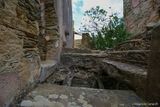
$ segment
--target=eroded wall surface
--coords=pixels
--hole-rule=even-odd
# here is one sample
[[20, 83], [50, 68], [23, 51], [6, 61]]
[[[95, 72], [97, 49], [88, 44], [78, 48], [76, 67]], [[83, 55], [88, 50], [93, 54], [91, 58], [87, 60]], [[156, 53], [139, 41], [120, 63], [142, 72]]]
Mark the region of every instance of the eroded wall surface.
[[15, 98], [21, 92], [27, 88], [31, 88], [32, 84], [34, 84], [40, 81], [40, 79], [45, 79], [48, 75], [47, 69], [52, 66], [59, 61], [60, 57], [61, 49], [63, 45], [63, 38], [64, 34], [63, 21], [64, 19], [60, 17], [63, 16], [63, 11], [64, 9], [62, 3], [64, 2], [61, 0], [0, 0], [0, 106], [8, 106]]
[[152, 49], [151, 54], [149, 67], [148, 78], [148, 82], [147, 87], [148, 85], [147, 89], [148, 87], [147, 92], [147, 97], [149, 100], [149, 101], [158, 103], [160, 104], [160, 79], [159, 75], [160, 77], [160, 61], [159, 63], [160, 57], [159, 55], [160, 51], [160, 34], [159, 36], [160, 32], [160, 23], [159, 26], [155, 28], [154, 29], [152, 32], [152, 40], [151, 44], [152, 42], [151, 51]]
[[56, 12], [55, 7], [56, 4], [54, 0], [41, 0], [41, 18], [40, 25], [41, 23], [40, 28], [40, 39], [42, 42], [43, 43], [39, 43], [39, 47], [41, 50], [41, 56], [43, 60], [43, 61], [50, 60], [57, 60], [57, 54], [60, 54], [58, 53], [57, 52], [59, 45], [60, 34], [59, 33], [59, 28], [58, 17]]
[[[159, 94], [160, 85], [159, 72], [160, 74], [159, 64], [160, 66], [159, 59], [159, 45], [160, 41], [159, 37], [160, 26], [159, 28], [160, 16], [160, 0], [124, 0], [124, 14], [126, 26], [128, 31], [132, 33], [134, 37], [134, 35], [139, 38], [143, 38], [147, 37], [148, 39], [149, 40], [145, 39], [146, 43], [142, 41], [141, 43], [145, 44], [144, 45], [143, 47], [139, 46], [137, 47], [142, 50], [144, 46], [148, 48], [144, 48], [144, 50], [152, 50], [148, 53], [147, 58], [147, 60], [143, 61], [148, 64], [147, 69], [147, 78], [146, 82], [147, 82], [145, 86], [144, 91], [146, 95], [144, 96], [150, 101], [155, 103], [160, 101], [160, 96], [159, 98], [160, 92]], [[132, 47], [128, 45], [130, 49]], [[147, 33], [146, 34], [146, 35], [143, 34]], [[140, 58], [139, 59], [142, 61]]]
[[134, 35], [140, 34], [141, 33], [145, 31], [146, 29], [146, 25], [149, 24], [149, 26], [153, 24], [154, 23], [156, 23], [159, 19], [160, 21], [160, 1], [158, 0], [124, 0], [124, 14], [126, 26], [128, 31], [132, 33]]
[[0, 3], [0, 105], [1, 107], [4, 103], [7, 107], [12, 100], [13, 100], [15, 95], [19, 93], [22, 89], [26, 87], [27, 84], [32, 83], [37, 80], [40, 74], [40, 59], [38, 50], [37, 46], [39, 33], [39, 25], [38, 27], [39, 14], [40, 10], [39, 9], [39, 3], [37, 0], [31, 1], [33, 0], [1, 0]]

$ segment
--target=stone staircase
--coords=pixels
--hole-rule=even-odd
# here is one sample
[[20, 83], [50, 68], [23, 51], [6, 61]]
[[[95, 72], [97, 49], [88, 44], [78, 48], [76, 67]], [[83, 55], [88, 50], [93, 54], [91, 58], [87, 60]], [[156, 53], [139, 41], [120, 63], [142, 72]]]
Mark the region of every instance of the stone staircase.
[[112, 51], [106, 51], [106, 52], [108, 55], [109, 59], [126, 63], [128, 63], [142, 67], [147, 67], [148, 63], [148, 59], [150, 54], [151, 38], [151, 34], [150, 36], [149, 32], [144, 32], [146, 33], [143, 33], [131, 38], [128, 40], [122, 43], [117, 45]]
[[128, 63], [143, 67], [146, 67], [148, 65], [148, 61], [150, 50], [123, 50], [121, 51], [117, 51], [107, 52], [109, 59], [115, 60], [118, 61], [122, 62], [126, 63], [124, 62]]
[[147, 81], [147, 73], [148, 63], [150, 52], [151, 36], [149, 32], [146, 32], [136, 36], [135, 37], [116, 46], [113, 50], [109, 51], [106, 51], [107, 57], [103, 62], [104, 63], [106, 72], [111, 76], [115, 77], [114, 78], [126, 81], [127, 83], [131, 85], [137, 94], [143, 97], [145, 96], [146, 92], [144, 91], [146, 87]]
[[105, 69], [104, 67], [105, 70], [108, 74], [110, 76], [117, 79], [119, 81], [123, 81], [128, 84], [128, 85], [132, 87], [132, 91], [133, 89], [139, 96], [144, 97], [145, 97], [145, 90], [147, 82], [147, 69], [146, 69], [142, 67], [136, 66], [132, 64], [125, 63], [117, 61], [109, 60], [103, 60], [105, 67], [104, 65]]
[[[138, 96], [145, 97], [145, 92], [147, 76], [147, 71], [148, 59], [150, 52], [150, 38], [142, 33], [142, 38], [133, 38], [120, 44], [112, 50], [106, 51], [104, 52], [87, 50], [77, 49], [67, 49], [63, 50], [61, 57], [61, 61], [62, 67], [61, 65], [57, 66], [59, 68], [49, 69], [52, 74], [43, 84], [39, 84], [36, 88], [27, 95], [24, 98], [17, 106], [24, 107], [127, 107], [136, 106], [144, 101]], [[135, 95], [138, 94], [139, 96]], [[44, 70], [47, 71], [47, 69]]]
[[71, 50], [71, 53], [67, 52], [62, 54], [61, 59], [61, 64], [58, 68], [50, 69], [53, 73], [43, 84], [39, 84], [36, 88], [26, 95], [21, 102], [17, 104], [17, 106], [24, 107], [125, 107], [136, 106], [136, 104], [144, 103], [140, 97], [135, 94], [134, 89], [132, 90], [129, 85], [133, 84], [133, 87], [138, 87], [136, 82], [144, 82], [140, 80], [134, 81], [138, 78], [144, 77], [145, 79], [146, 74], [146, 70], [136, 66], [127, 64], [126, 63], [122, 63], [115, 61], [106, 60], [107, 54], [103, 53], [94, 52], [90, 52], [83, 53], [76, 50]]

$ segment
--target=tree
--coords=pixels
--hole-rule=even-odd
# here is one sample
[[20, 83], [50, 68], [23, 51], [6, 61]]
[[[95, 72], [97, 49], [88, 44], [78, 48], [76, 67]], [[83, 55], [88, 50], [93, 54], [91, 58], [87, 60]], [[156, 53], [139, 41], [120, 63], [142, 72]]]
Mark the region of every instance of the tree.
[[87, 32], [91, 33], [92, 31], [92, 33], [96, 31], [96, 32], [100, 30], [101, 30], [101, 28], [107, 24], [107, 19], [108, 21], [107, 15], [107, 11], [103, 10], [105, 9], [100, 8], [100, 6], [96, 6], [95, 8], [91, 8], [90, 10], [85, 11], [83, 20], [82, 27], [81, 26], [80, 31]]
[[84, 23], [82, 28], [85, 32], [89, 32], [91, 35], [92, 40], [92, 45], [94, 49], [98, 49], [105, 50], [107, 48], [112, 48], [116, 45], [126, 40], [130, 34], [126, 31], [123, 18], [119, 18], [116, 13], [109, 16], [107, 16], [107, 11], [106, 11], [98, 6], [96, 8], [92, 8], [89, 10], [85, 12], [85, 16], [89, 17], [90, 20], [89, 23]]

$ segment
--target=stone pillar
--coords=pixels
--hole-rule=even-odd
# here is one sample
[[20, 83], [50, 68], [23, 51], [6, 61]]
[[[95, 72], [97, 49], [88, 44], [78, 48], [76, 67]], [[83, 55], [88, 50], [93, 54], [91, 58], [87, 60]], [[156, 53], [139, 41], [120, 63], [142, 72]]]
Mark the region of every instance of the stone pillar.
[[153, 103], [158, 102], [159, 102], [160, 105], [160, 24], [159, 26], [155, 28], [152, 32], [152, 37], [153, 35], [152, 42], [151, 54], [149, 67], [148, 78], [148, 86], [147, 89], [148, 87], [147, 98], [148, 96], [149, 100], [155, 102]]
[[65, 33], [66, 41], [66, 48], [73, 48], [74, 37], [73, 32], [73, 25], [72, 10], [72, 0], [64, 0], [63, 5], [63, 15], [64, 13], [63, 18], [63, 24]]
[[81, 44], [82, 48], [85, 48], [88, 49], [86, 48], [90, 49], [91, 47], [91, 38], [89, 34], [90, 33], [83, 33], [82, 35], [82, 39]]

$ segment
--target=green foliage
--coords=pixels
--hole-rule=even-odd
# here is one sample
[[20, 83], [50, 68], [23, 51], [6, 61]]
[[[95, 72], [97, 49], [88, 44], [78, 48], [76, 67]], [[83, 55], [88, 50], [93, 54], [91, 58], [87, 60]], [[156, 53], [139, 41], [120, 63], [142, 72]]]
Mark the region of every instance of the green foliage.
[[99, 49], [104, 50], [108, 48], [112, 48], [116, 45], [126, 40], [130, 34], [126, 31], [123, 18], [118, 18], [117, 15], [118, 14], [114, 14], [107, 17], [109, 18], [105, 18], [108, 16], [106, 14], [107, 12], [99, 7], [95, 7], [97, 8], [93, 8], [90, 10], [85, 12], [85, 16], [86, 15], [93, 18], [91, 18], [92, 20], [91, 25], [99, 25], [99, 21], [102, 25], [100, 26], [95, 26], [97, 27], [94, 31], [90, 29], [86, 28], [91, 34], [92, 40], [92, 48], [97, 49]]
[[84, 16], [86, 17], [82, 20], [84, 20], [84, 23], [82, 23], [82, 26], [80, 30], [84, 32], [91, 32], [89, 33], [93, 32], [98, 31], [105, 25], [106, 25], [108, 19], [107, 16], [107, 10], [106, 12], [103, 8], [102, 10], [98, 5], [96, 8], [91, 8], [90, 10], [86, 11], [85, 12]]

